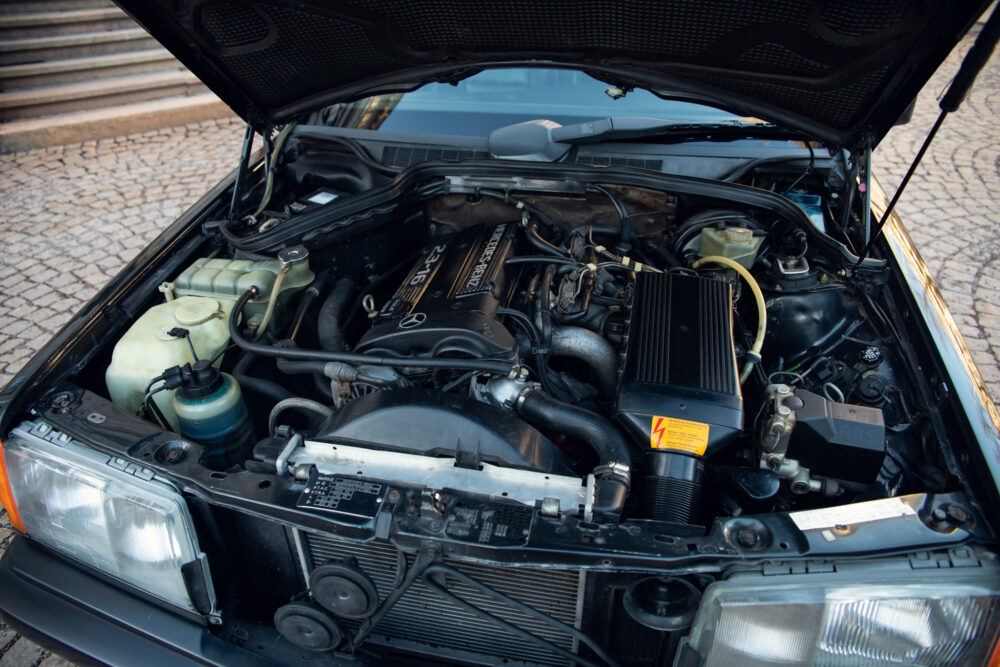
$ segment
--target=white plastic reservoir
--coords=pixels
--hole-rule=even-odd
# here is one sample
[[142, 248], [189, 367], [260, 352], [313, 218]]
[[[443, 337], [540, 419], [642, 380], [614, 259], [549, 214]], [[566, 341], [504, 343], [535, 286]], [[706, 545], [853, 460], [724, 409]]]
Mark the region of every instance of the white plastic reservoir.
[[[192, 344], [199, 359], [214, 359], [229, 343], [227, 313], [218, 300], [208, 297], [186, 296], [150, 308], [130, 328], [115, 346], [111, 363], [106, 372], [106, 380], [112, 402], [131, 413], [136, 413], [142, 405], [146, 389], [152, 379], [160, 375], [169, 367], [196, 362], [191, 349]], [[179, 423], [173, 408], [173, 389], [155, 393], [153, 399], [174, 430], [179, 433]], [[187, 329], [191, 344], [183, 337], [176, 337], [167, 332], [177, 328]]]

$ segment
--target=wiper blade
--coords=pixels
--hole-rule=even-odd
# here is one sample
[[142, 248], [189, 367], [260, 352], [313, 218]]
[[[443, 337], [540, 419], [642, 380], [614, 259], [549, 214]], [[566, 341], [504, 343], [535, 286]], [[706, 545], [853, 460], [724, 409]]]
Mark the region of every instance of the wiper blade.
[[615, 140], [624, 140], [636, 138], [647, 138], [661, 135], [674, 134], [709, 133], [713, 131], [741, 128], [775, 127], [764, 121], [742, 120], [702, 123], [681, 123], [654, 118], [640, 117], [610, 117], [603, 119], [574, 124], [553, 129], [551, 134], [554, 141], [571, 144], [582, 144]]
[[555, 161], [562, 157], [575, 145], [655, 137], [690, 138], [707, 137], [721, 132], [741, 134], [762, 131], [782, 131], [777, 126], [753, 119], [743, 119], [702, 123], [681, 123], [646, 117], [611, 117], [563, 126], [551, 120], [534, 120], [503, 127], [493, 131], [489, 137], [490, 154], [498, 158], [531, 161]]

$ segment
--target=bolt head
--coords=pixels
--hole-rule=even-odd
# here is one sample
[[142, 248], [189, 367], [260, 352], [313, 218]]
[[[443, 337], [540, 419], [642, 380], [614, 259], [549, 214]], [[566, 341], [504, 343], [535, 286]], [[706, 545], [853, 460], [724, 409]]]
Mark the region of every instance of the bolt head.
[[967, 511], [963, 508], [958, 506], [952, 505], [947, 508], [947, 517], [950, 522], [957, 524], [962, 524], [968, 521], [969, 515]]
[[73, 401], [73, 395], [69, 392], [59, 392], [50, 399], [50, 407], [60, 413], [68, 413]]
[[742, 546], [749, 548], [757, 546], [760, 542], [760, 535], [754, 530], [750, 528], [744, 528], [739, 531], [737, 535], [737, 542]]

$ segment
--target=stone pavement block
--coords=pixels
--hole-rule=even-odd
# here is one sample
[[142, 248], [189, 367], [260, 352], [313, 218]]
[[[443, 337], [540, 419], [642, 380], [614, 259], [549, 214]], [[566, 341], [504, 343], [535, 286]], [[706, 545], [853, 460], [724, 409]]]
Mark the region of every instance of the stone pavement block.
[[40, 663], [49, 653], [25, 638], [18, 638], [11, 647], [6, 650], [0, 660], [0, 667], [23, 667]]
[[74, 663], [68, 661], [53, 654], [51, 654], [41, 662], [38, 667], [73, 667]]
[[11, 628], [0, 621], [0, 653], [4, 652], [6, 648], [14, 644], [18, 637], [17, 633]]

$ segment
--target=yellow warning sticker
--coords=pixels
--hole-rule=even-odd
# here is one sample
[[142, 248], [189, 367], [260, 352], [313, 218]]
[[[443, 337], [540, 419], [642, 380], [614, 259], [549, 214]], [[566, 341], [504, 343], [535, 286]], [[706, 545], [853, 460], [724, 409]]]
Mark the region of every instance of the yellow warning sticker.
[[650, 445], [655, 449], [669, 449], [683, 451], [699, 455], [703, 455], [707, 449], [710, 425], [697, 422], [661, 416], [653, 416]]

